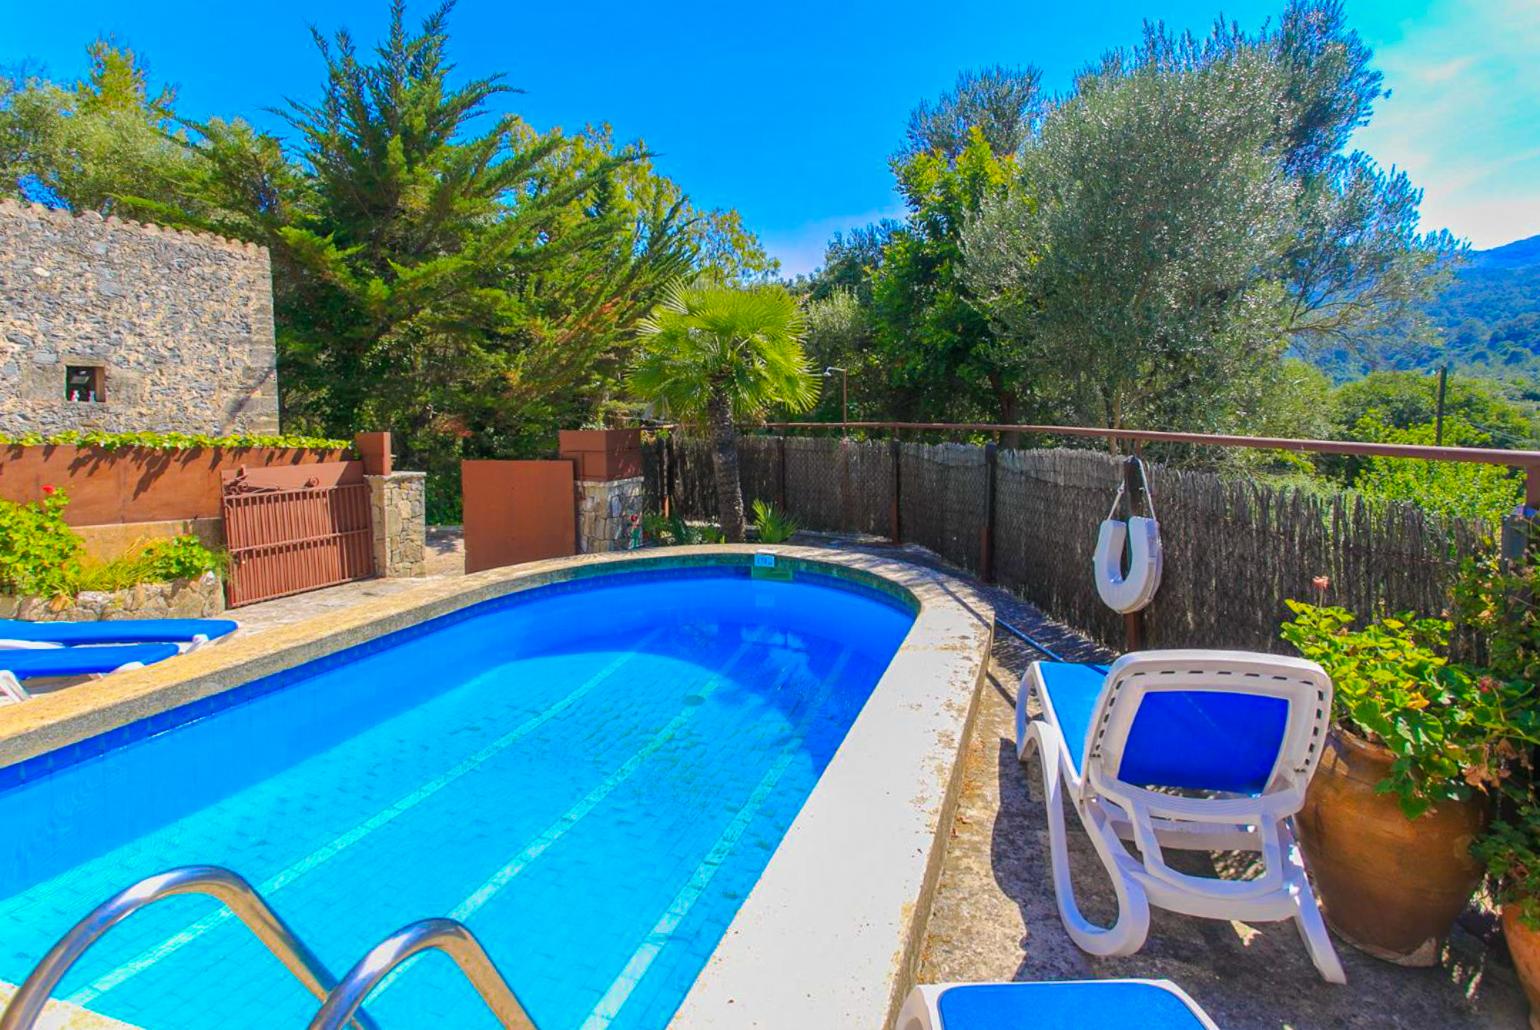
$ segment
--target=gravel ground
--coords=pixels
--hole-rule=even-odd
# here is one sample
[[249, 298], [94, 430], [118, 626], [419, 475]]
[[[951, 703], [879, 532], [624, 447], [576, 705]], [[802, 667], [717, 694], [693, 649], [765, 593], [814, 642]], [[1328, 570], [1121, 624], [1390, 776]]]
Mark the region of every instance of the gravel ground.
[[[1226, 1030], [1337, 1030], [1526, 1027], [1526, 1004], [1489, 913], [1472, 908], [1455, 931], [1438, 968], [1409, 969], [1382, 962], [1336, 941], [1349, 981], [1344, 987], [1321, 981], [1291, 923], [1220, 922], [1153, 910], [1150, 937], [1140, 954], [1103, 960], [1082, 953], [1064, 931], [1056, 908], [1048, 855], [1048, 830], [1036, 758], [1026, 766], [1016, 761], [1013, 714], [1018, 683], [1028, 663], [1042, 655], [1002, 630], [997, 632], [992, 668], [966, 748], [963, 786], [927, 928], [918, 980], [922, 982], [1096, 978], [1166, 978], [1180, 984]], [[1069, 661], [1106, 659], [1107, 653], [1004, 591], [987, 589], [998, 615]], [[1075, 815], [1070, 811], [1072, 873], [1082, 909], [1089, 918], [1110, 923], [1116, 911], [1111, 885]], [[901, 553], [906, 560], [946, 567], [923, 549], [826, 538], [828, 544]], [[1188, 854], [1184, 872], [1213, 871], [1206, 857]]]

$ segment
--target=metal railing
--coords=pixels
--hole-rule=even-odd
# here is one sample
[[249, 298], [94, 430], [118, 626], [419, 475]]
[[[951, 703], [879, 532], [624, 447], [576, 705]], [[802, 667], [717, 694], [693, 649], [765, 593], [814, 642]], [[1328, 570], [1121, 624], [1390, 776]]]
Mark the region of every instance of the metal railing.
[[1540, 451], [1356, 441], [1305, 439], [1091, 427], [1000, 423], [952, 423], [873, 421], [844, 421], [840, 422], [772, 422], [746, 427], [787, 431], [830, 430], [848, 431], [975, 433], [994, 435], [1017, 434], [1104, 439], [1134, 443], [1165, 443], [1354, 456], [1370, 456], [1497, 465], [1519, 469], [1526, 477], [1526, 498], [1531, 505], [1540, 504]]
[[309, 1024], [309, 1030], [336, 1030], [351, 1021], [369, 994], [402, 963], [425, 951], [437, 949], [452, 959], [502, 1026], [508, 1030], [535, 1030], [535, 1026], [515, 994], [479, 942], [467, 927], [452, 919], [430, 918], [405, 926], [375, 947], [350, 970], [326, 998], [321, 1008]]
[[[68, 971], [106, 932], [136, 912], [164, 898], [189, 894], [202, 894], [218, 900], [251, 931], [302, 985], [325, 1004], [333, 993], [338, 981], [247, 881], [235, 873], [217, 866], [186, 866], [146, 878], [106, 900], [60, 938], [32, 970], [0, 1015], [0, 1030], [32, 1030], [54, 990]], [[374, 1023], [354, 1005], [347, 1016], [361, 1030], [378, 1030]]]

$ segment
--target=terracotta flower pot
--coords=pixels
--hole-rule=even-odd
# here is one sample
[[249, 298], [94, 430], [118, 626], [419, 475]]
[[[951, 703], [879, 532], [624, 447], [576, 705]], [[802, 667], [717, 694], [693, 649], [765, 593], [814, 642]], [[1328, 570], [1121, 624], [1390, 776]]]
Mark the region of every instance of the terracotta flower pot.
[[1532, 1030], [1540, 1030], [1540, 980], [1540, 932], [1527, 927], [1518, 919], [1517, 908], [1505, 906], [1502, 913], [1503, 930], [1515, 968], [1531, 1009], [1529, 1021]]
[[1395, 795], [1374, 790], [1388, 773], [1393, 758], [1387, 749], [1334, 729], [1296, 821], [1307, 864], [1316, 884], [1328, 924], [1349, 943], [1371, 955], [1406, 966], [1436, 965], [1440, 945], [1481, 879], [1482, 867], [1469, 853], [1470, 844], [1485, 828], [1489, 813], [1484, 798], [1439, 804], [1413, 821], [1404, 816]]

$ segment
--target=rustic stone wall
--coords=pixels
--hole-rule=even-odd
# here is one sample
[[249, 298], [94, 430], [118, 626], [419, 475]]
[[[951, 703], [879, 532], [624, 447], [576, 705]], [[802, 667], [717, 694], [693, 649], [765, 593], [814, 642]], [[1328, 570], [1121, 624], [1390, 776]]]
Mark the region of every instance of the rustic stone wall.
[[369, 486], [376, 575], [389, 578], [417, 577], [426, 575], [425, 529], [425, 472], [397, 472], [384, 476], [366, 475], [365, 479]]
[[[184, 231], [0, 200], [0, 434], [46, 433], [70, 430], [167, 431], [213, 434], [278, 432], [277, 387], [269, 254], [263, 247]], [[70, 401], [66, 395], [67, 366], [101, 368], [103, 401]]]
[[211, 572], [195, 579], [139, 584], [119, 591], [85, 591], [57, 609], [49, 598], [0, 596], [0, 617], [42, 622], [63, 621], [89, 621], [162, 618], [204, 618], [220, 614], [225, 608], [223, 586], [218, 576]]
[[577, 482], [577, 504], [578, 540], [580, 553], [599, 553], [627, 550], [631, 547], [631, 516], [640, 517], [643, 511], [645, 479], [638, 477], [604, 481], [581, 480]]

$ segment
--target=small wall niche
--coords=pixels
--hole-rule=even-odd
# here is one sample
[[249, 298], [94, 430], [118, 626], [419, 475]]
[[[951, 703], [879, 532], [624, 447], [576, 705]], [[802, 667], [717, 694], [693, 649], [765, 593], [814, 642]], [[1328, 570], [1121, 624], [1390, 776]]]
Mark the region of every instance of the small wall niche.
[[106, 370], [103, 366], [89, 365], [67, 365], [65, 369], [65, 399], [70, 402], [91, 403], [106, 402]]

